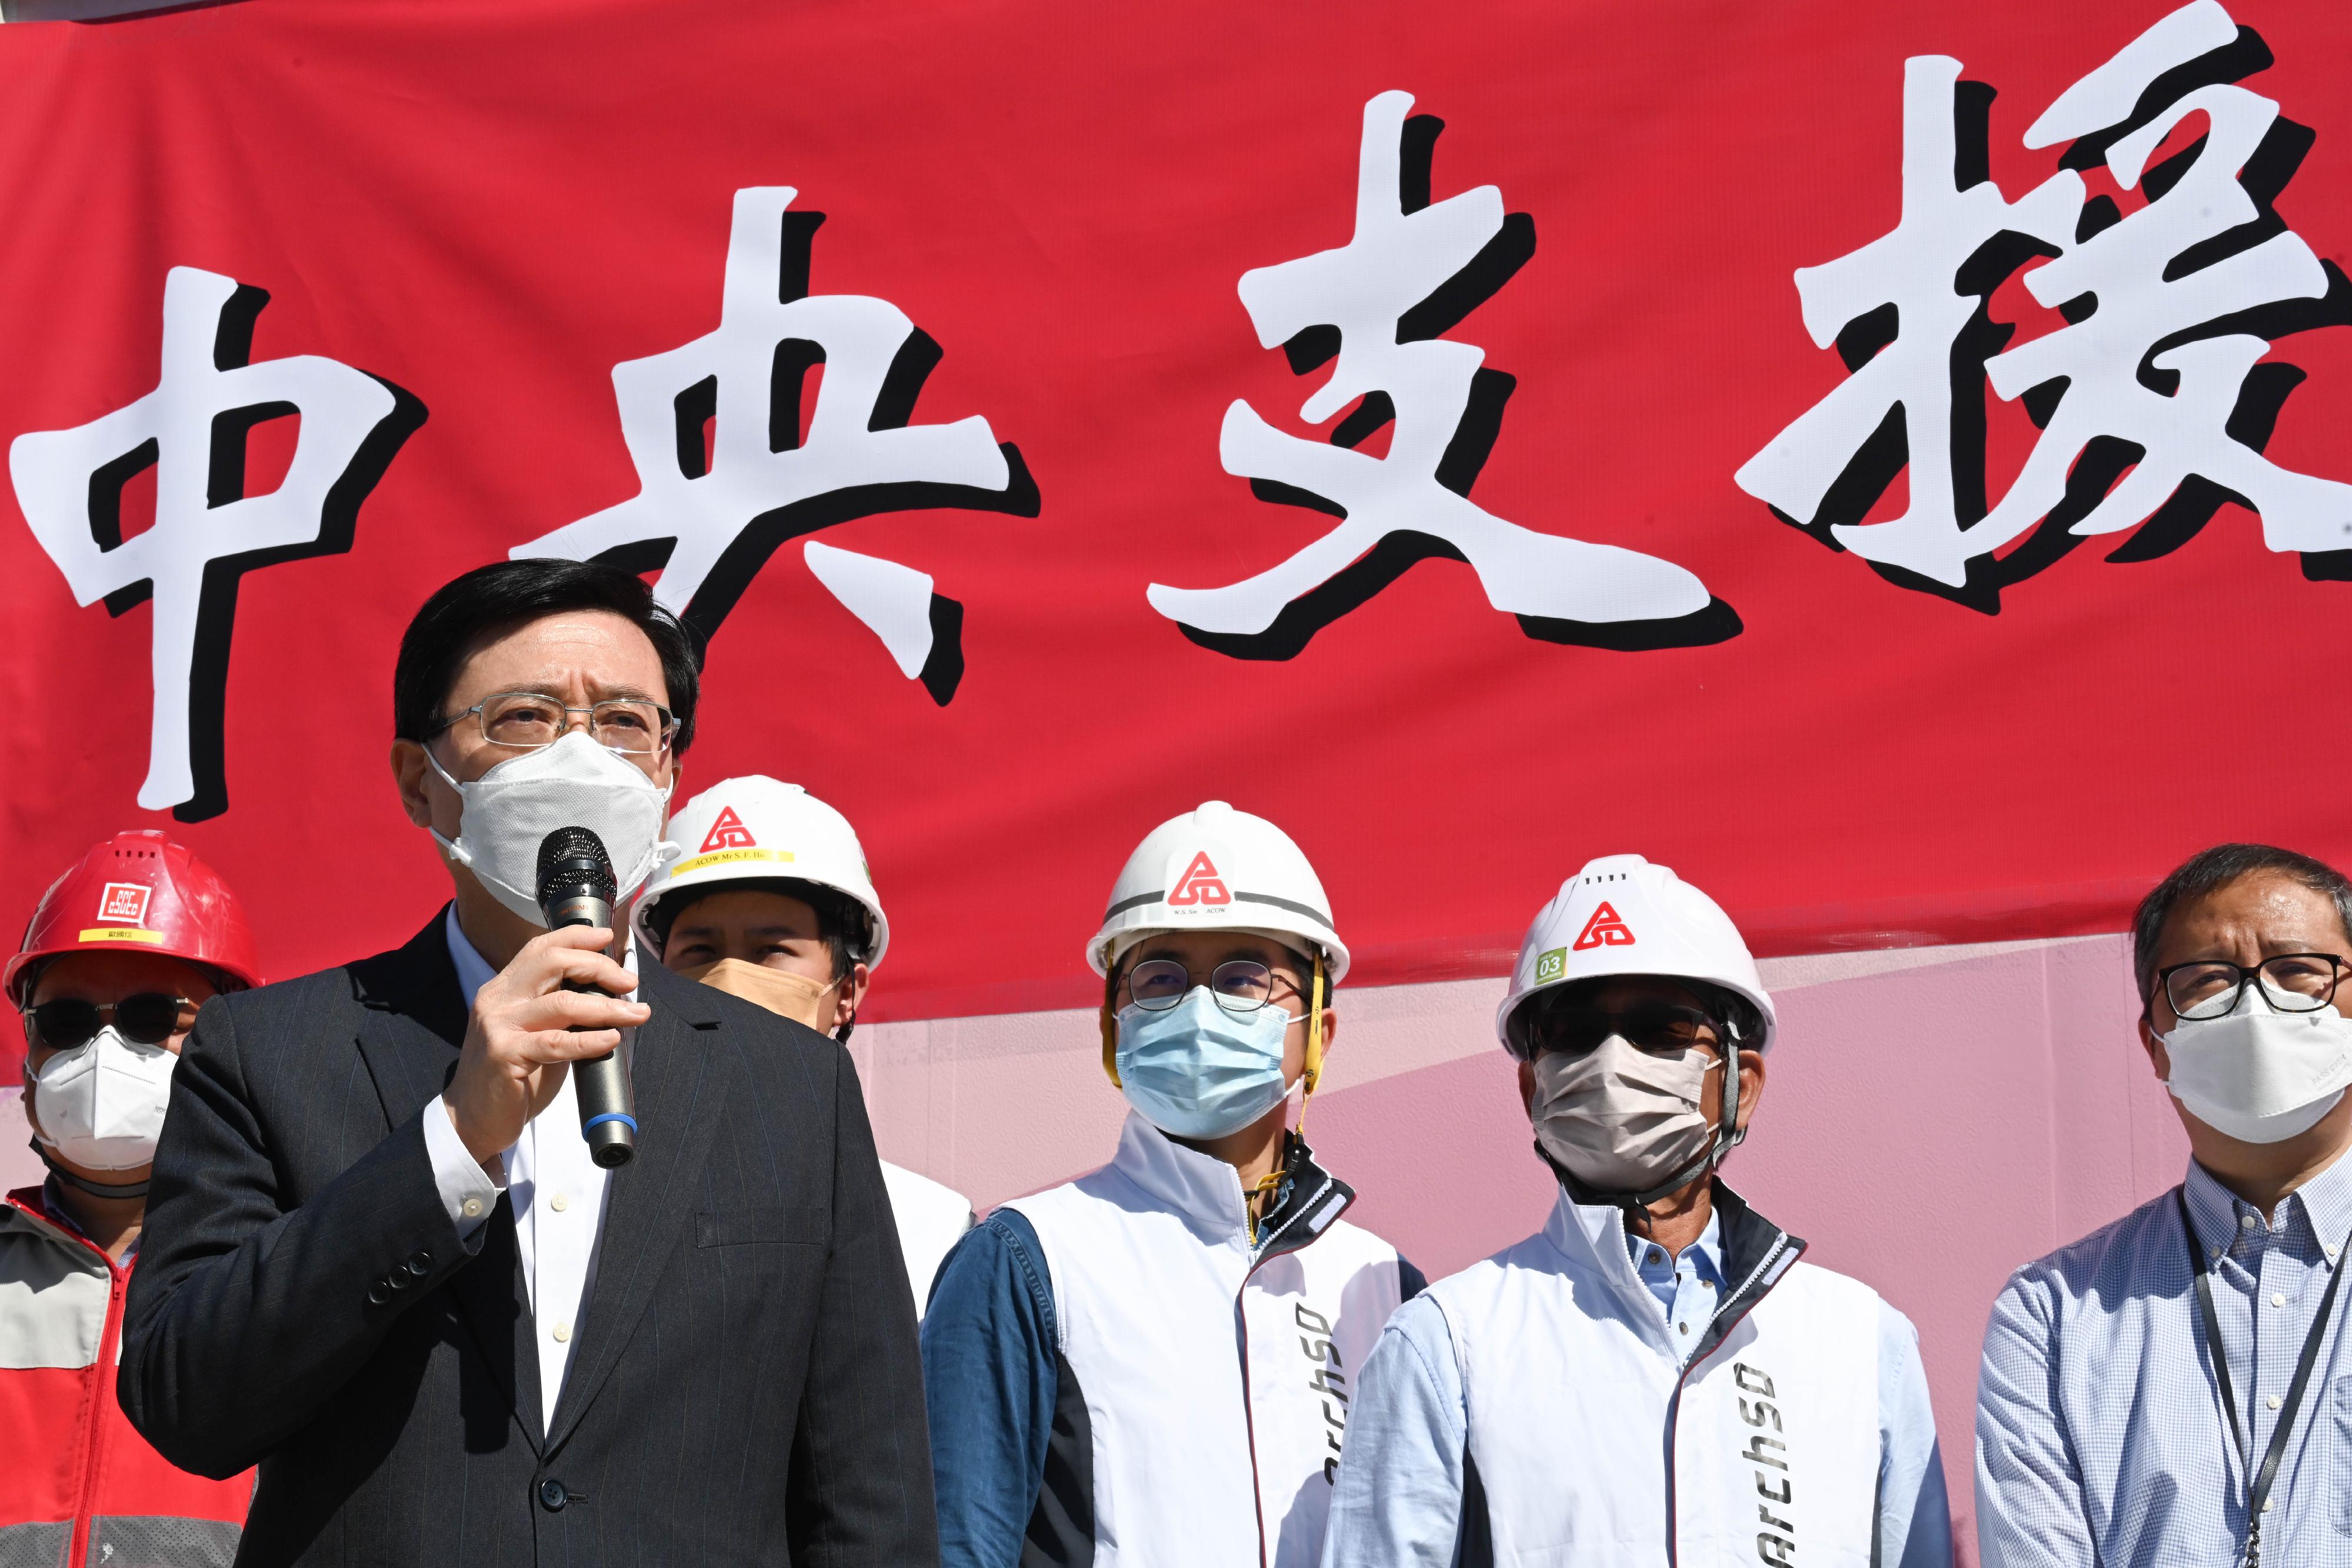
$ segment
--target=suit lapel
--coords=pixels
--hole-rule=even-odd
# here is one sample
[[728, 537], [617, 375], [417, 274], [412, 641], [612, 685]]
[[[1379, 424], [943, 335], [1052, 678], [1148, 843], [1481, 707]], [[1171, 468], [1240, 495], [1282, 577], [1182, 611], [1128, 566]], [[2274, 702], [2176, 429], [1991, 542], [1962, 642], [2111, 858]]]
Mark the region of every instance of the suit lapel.
[[468, 1016], [445, 936], [444, 912], [402, 948], [355, 963], [348, 968], [363, 1014], [359, 1047], [373, 1081], [390, 1130], [400, 1127], [442, 1092], [457, 1059]]
[[559, 1397], [545, 1451], [551, 1454], [563, 1443], [612, 1372], [688, 1228], [680, 1218], [696, 1210], [700, 1180], [719, 1120], [721, 1075], [713, 1071], [718, 1019], [706, 987], [677, 977], [648, 959], [640, 977], [640, 996], [653, 1007], [653, 1018], [637, 1031], [632, 1050], [631, 1077], [640, 1135], [635, 1156], [609, 1177], [595, 1279], [582, 1325], [581, 1340]]
[[[447, 946], [445, 909], [404, 947], [350, 967], [363, 1014], [359, 1045], [382, 1102], [388, 1130], [401, 1127], [443, 1092], [460, 1054], [469, 1013]], [[499, 1387], [535, 1453], [542, 1449], [541, 1412], [535, 1345], [510, 1206], [503, 1197], [484, 1228], [479, 1254], [452, 1277], [447, 1287]]]

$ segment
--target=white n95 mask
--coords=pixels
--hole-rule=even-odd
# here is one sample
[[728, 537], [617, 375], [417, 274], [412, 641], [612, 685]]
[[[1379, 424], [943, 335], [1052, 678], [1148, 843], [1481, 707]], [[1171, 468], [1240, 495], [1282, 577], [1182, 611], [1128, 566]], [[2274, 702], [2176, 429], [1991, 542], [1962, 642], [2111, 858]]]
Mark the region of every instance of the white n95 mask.
[[106, 1027], [81, 1047], [55, 1053], [35, 1076], [33, 1111], [40, 1140], [62, 1158], [86, 1169], [114, 1171], [133, 1169], [152, 1164], [167, 1106], [171, 1076], [179, 1058], [163, 1046], [126, 1041], [112, 1027]]
[[1714, 1053], [1696, 1046], [1670, 1057], [1644, 1051], [1614, 1034], [1582, 1054], [1547, 1051], [1535, 1062], [1536, 1091], [1531, 1107], [1538, 1141], [1551, 1158], [1591, 1186], [1609, 1193], [1647, 1190], [1704, 1160], [1715, 1135], [1700, 1109]]
[[595, 832], [606, 850], [618, 882], [616, 906], [677, 849], [660, 839], [670, 791], [652, 781], [643, 770], [580, 730], [572, 730], [547, 747], [500, 762], [474, 781], [459, 784], [426, 749], [427, 763], [462, 797], [459, 835], [454, 843], [435, 831], [433, 836], [457, 863], [466, 867], [501, 904], [536, 926], [547, 922], [537, 897], [538, 853], [546, 835], [561, 828], [577, 826]]
[[2247, 983], [2231, 1014], [2212, 1019], [2181, 1020], [2170, 1033], [2160, 1035], [2170, 1062], [2168, 1089], [2192, 1115], [2221, 1133], [2247, 1143], [2274, 1144], [2305, 1133], [2331, 1111], [2352, 1083], [2352, 1022], [2329, 1006], [2309, 1012], [2278, 1012], [2258, 997], [2258, 984]]

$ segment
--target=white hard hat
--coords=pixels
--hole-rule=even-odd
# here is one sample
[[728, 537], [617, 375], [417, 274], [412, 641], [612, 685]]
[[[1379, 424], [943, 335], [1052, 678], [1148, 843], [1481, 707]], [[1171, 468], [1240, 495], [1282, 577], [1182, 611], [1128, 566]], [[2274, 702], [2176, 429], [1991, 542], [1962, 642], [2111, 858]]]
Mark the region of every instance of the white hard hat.
[[1596, 977], [1649, 975], [1705, 981], [1729, 990], [1751, 1002], [1762, 1016], [1762, 1031], [1752, 1048], [1769, 1051], [1776, 1028], [1775, 1008], [1743, 938], [1733, 922], [1707, 894], [1635, 853], [1593, 859], [1564, 884], [1530, 925], [1515, 965], [1510, 989], [1497, 1010], [1496, 1030], [1506, 1050], [1518, 1055], [1508, 1030], [1512, 1015], [1528, 998], [1542, 990]]
[[1252, 931], [1321, 950], [1330, 984], [1342, 979], [1349, 965], [1349, 952], [1333, 927], [1327, 894], [1310, 863], [1291, 839], [1273, 823], [1217, 800], [1155, 827], [1130, 856], [1114, 885], [1101, 927], [1087, 946], [1087, 960], [1097, 974], [1108, 975], [1113, 959], [1143, 935], [1169, 931], [1213, 930]]
[[888, 926], [856, 833], [844, 815], [798, 786], [757, 774], [724, 779], [694, 797], [670, 819], [664, 836], [685, 848], [684, 856], [656, 872], [638, 899], [632, 918], [638, 938], [657, 952], [661, 944], [650, 916], [666, 901], [694, 889], [707, 891], [729, 882], [795, 880], [844, 894], [866, 908], [873, 925], [870, 950], [856, 956], [877, 968], [888, 944]]

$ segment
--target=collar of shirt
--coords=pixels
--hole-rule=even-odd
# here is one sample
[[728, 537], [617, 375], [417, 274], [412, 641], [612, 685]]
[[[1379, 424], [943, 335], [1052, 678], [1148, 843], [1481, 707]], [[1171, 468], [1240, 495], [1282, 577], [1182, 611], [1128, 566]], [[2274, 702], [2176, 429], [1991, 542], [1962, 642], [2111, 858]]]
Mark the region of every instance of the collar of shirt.
[[2230, 1191], [2219, 1179], [2192, 1159], [2183, 1186], [2199, 1241], [2210, 1262], [2240, 1265], [2274, 1243], [2323, 1261], [2331, 1270], [2337, 1264], [2352, 1226], [2352, 1159], [2340, 1155], [2331, 1166], [2281, 1200], [2273, 1219], [2267, 1221], [2259, 1209]]
[[1721, 1267], [1719, 1218], [1712, 1213], [1699, 1239], [1671, 1258], [1662, 1246], [1629, 1231], [1624, 1238], [1630, 1259], [1644, 1284], [1670, 1312], [1674, 1311], [1679, 1276], [1686, 1274], [1719, 1289], [1724, 1278]]

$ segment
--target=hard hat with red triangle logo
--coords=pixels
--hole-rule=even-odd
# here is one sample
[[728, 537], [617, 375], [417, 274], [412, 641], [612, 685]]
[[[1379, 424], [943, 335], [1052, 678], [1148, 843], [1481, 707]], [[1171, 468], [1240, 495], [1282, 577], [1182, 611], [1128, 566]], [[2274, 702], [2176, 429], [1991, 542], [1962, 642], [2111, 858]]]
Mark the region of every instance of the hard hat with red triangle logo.
[[1525, 1046], [1511, 1036], [1511, 1018], [1528, 998], [1542, 990], [1599, 977], [1648, 975], [1707, 982], [1746, 998], [1760, 1013], [1764, 1027], [1753, 1048], [1768, 1051], [1777, 1029], [1774, 1006], [1744, 940], [1730, 918], [1706, 894], [1638, 854], [1595, 858], [1566, 883], [1531, 924], [1519, 952], [1508, 991], [1496, 1014], [1496, 1032], [1507, 1051], [1524, 1056]]
[[663, 836], [686, 849], [685, 854], [656, 873], [631, 914], [638, 938], [657, 953], [670, 921], [656, 915], [665, 906], [682, 907], [681, 895], [730, 883], [797, 881], [838, 892], [863, 906], [870, 918], [871, 939], [856, 956], [870, 966], [878, 967], [888, 942], [888, 927], [860, 844], [849, 822], [838, 810], [808, 794], [803, 787], [758, 774], [725, 779], [697, 795], [672, 817]]
[[1152, 830], [1129, 859], [1114, 885], [1101, 926], [1087, 946], [1087, 960], [1097, 974], [1108, 975], [1112, 961], [1147, 934], [1180, 930], [1234, 930], [1264, 934], [1292, 947], [1321, 952], [1328, 982], [1337, 984], [1349, 967], [1349, 952], [1333, 927], [1327, 894], [1307, 857], [1283, 831], [1266, 820], [1212, 800]]

